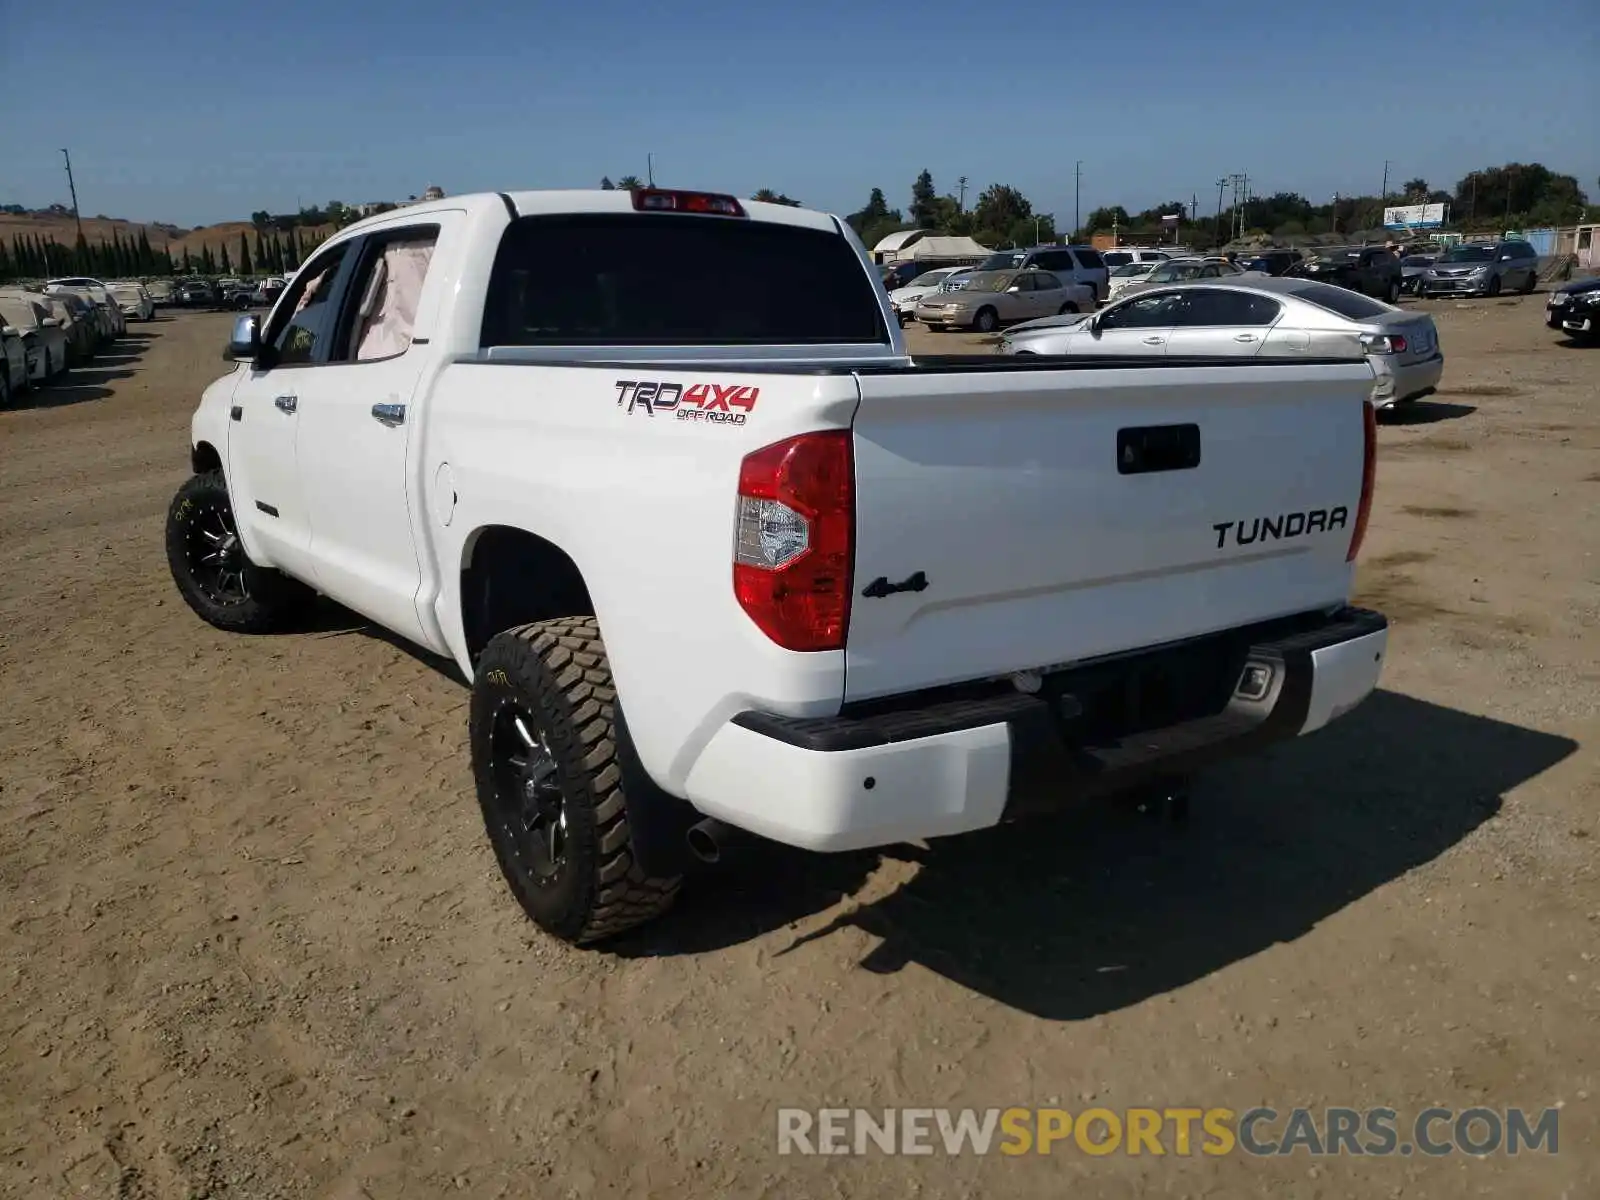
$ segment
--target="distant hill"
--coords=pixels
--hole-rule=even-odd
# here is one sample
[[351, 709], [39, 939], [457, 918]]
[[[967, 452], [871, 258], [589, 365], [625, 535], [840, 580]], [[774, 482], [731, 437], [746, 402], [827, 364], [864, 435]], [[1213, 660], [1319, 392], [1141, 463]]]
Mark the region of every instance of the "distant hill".
[[[154, 251], [169, 249], [175, 261], [186, 251], [196, 259], [207, 246], [218, 259], [225, 245], [231, 256], [236, 256], [241, 232], [247, 236], [253, 255], [255, 246], [255, 228], [250, 221], [233, 221], [191, 230], [168, 224], [131, 222], [121, 218], [84, 217], [82, 224], [85, 239], [92, 245], [115, 240], [136, 241], [142, 229]], [[19, 214], [0, 212], [0, 240], [9, 247], [14, 236], [36, 236], [70, 248], [76, 242], [76, 225], [71, 215], [54, 212]], [[332, 224], [298, 227], [302, 244], [325, 237], [336, 229]]]

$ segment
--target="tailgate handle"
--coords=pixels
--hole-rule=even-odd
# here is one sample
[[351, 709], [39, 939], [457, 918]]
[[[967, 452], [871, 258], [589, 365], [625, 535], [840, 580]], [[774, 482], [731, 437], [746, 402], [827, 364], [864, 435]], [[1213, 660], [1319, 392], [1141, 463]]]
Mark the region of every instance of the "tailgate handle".
[[1201, 447], [1199, 425], [1189, 424], [1124, 428], [1117, 432], [1117, 470], [1122, 475], [1195, 469], [1201, 462]]

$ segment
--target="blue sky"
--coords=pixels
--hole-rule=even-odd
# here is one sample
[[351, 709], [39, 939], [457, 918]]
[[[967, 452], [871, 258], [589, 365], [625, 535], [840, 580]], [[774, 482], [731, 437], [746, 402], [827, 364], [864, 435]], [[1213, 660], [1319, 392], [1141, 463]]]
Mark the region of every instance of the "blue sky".
[[[6, 3], [0, 91], [7, 117], [0, 161], [0, 202], [39, 206], [68, 199], [59, 147], [71, 147], [83, 213], [204, 224], [313, 203], [404, 198], [435, 182], [448, 192], [596, 184], [602, 175], [643, 174], [653, 151], [658, 182], [748, 193], [765, 185], [834, 212], [859, 208], [874, 184], [904, 208], [915, 173], [927, 166], [942, 192], [967, 175], [969, 201], [989, 182], [1011, 182], [1064, 225], [1073, 216], [1073, 162], [1083, 160], [1081, 212], [1115, 202], [1134, 210], [1181, 195], [1213, 209], [1219, 175], [1246, 170], [1257, 193], [1294, 189], [1321, 203], [1336, 191], [1376, 193], [1388, 157], [1391, 182], [1421, 176], [1446, 189], [1472, 167], [1540, 160], [1600, 199], [1600, 30], [1585, 4], [1530, 12], [1540, 29], [1483, 0], [1441, 6], [1230, 2], [1079, 5], [1022, 0], [1003, 5], [927, 0], [917, 5], [601, 0], [558, 6], [534, 2], [488, 9], [404, 0], [276, 0], [272, 3], [74, 0], [69, 20], [58, 5]], [[1400, 12], [1441, 13], [1438, 34], [1407, 33]], [[1463, 81], [1456, 91], [1432, 87], [1441, 75]]]

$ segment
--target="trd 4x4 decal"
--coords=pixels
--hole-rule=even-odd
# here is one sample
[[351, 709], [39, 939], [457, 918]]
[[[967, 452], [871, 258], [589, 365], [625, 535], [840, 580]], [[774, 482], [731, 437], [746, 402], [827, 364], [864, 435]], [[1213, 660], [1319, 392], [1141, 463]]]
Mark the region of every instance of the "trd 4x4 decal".
[[756, 405], [760, 388], [746, 385], [725, 385], [714, 383], [698, 383], [687, 386], [671, 382], [619, 380], [615, 383], [618, 407], [626, 404], [629, 415], [640, 409], [652, 417], [658, 413], [674, 413], [677, 419], [718, 424], [743, 425]]

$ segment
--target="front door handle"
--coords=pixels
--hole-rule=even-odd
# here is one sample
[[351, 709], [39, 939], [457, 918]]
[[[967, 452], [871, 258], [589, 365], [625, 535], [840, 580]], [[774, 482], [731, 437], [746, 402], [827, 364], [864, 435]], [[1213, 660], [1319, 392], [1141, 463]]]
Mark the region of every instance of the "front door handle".
[[297, 397], [293, 395], [277, 396], [274, 401], [275, 406], [281, 411], [287, 414], [292, 414], [296, 412], [297, 408]]
[[1238, 342], [1245, 343], [1253, 342], [1258, 340], [1257, 335], [1246, 333], [1235, 335], [1234, 340]]
[[1164, 337], [1160, 336], [1151, 336], [1141, 339], [1144, 344], [1151, 345], [1159, 345], [1164, 343]]
[[392, 427], [398, 426], [404, 423], [406, 411], [405, 405], [392, 403], [381, 403], [372, 405], [371, 416], [385, 426]]

